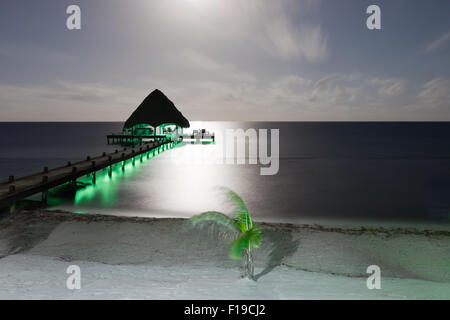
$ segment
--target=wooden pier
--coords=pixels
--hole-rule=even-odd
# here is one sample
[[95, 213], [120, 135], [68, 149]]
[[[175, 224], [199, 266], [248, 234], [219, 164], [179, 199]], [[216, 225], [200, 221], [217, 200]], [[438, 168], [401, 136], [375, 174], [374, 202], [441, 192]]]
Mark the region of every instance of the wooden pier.
[[107, 144], [122, 144], [131, 143], [129, 144], [137, 143], [141, 143], [145, 140], [159, 141], [164, 140], [169, 138], [165, 135], [142, 135], [120, 134], [109, 134], [111, 135], [107, 135]]
[[66, 166], [61, 167], [49, 170], [46, 166], [42, 172], [17, 179], [12, 176], [9, 177], [9, 181], [4, 183], [0, 183], [0, 208], [14, 207], [15, 203], [25, 198], [35, 194], [42, 193], [42, 201], [45, 203], [47, 199], [47, 193], [49, 189], [66, 183], [72, 183], [74, 190], [76, 190], [77, 177], [78, 178], [92, 173], [92, 179], [94, 184], [96, 177], [95, 172], [105, 168], [109, 169], [108, 174], [112, 175], [112, 167], [114, 164], [121, 163], [123, 169], [125, 166], [125, 160], [134, 159], [139, 156], [141, 159], [145, 156], [149, 157], [159, 147], [174, 142], [164, 137], [156, 141], [131, 148], [125, 148], [108, 154], [104, 153], [100, 156], [92, 158], [88, 157], [83, 161], [72, 163], [68, 162]]
[[215, 142], [215, 133], [210, 133], [203, 129], [204, 130], [194, 130], [194, 132], [189, 134], [155, 135], [142, 135], [120, 134], [113, 134], [107, 135], [107, 144], [116, 144], [120, 145], [127, 144], [140, 144], [146, 141], [158, 141], [162, 140], [167, 139], [174, 141], [193, 140], [198, 140]]

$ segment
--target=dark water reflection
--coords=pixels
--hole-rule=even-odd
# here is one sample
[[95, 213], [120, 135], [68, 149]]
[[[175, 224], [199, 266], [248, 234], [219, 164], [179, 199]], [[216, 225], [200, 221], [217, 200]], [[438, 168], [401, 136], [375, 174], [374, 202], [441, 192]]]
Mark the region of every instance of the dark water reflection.
[[[225, 186], [235, 190], [244, 198], [256, 219], [317, 221], [321, 219], [383, 220], [437, 222], [447, 227], [450, 215], [450, 125], [445, 123], [238, 123], [193, 122], [193, 128], [205, 128], [217, 132], [227, 127], [280, 129], [280, 166], [278, 174], [273, 176], [260, 176], [260, 165], [235, 165], [215, 164], [215, 158], [222, 145], [187, 145], [167, 151], [153, 159], [129, 168], [123, 173], [117, 170], [110, 181], [106, 174], [96, 186], [79, 191], [73, 200], [54, 202], [55, 208], [62, 208], [83, 212], [97, 212], [126, 215], [171, 216], [188, 216], [206, 210], [227, 210], [228, 206], [215, 187]], [[5, 178], [12, 172], [24, 174], [39, 170], [44, 165], [50, 166], [112, 150], [117, 147], [106, 145], [105, 135], [120, 129], [120, 123], [69, 123], [65, 124], [0, 124], [0, 175]], [[10, 132], [19, 132], [19, 137], [12, 143]]]

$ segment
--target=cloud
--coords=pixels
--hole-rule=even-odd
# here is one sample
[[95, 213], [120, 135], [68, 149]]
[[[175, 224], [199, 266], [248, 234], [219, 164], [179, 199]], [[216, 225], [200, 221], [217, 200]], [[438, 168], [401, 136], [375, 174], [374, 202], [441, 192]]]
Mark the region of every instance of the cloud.
[[[405, 80], [389, 78], [366, 78], [349, 74], [330, 74], [316, 79], [298, 74], [287, 74], [269, 78], [244, 77], [239, 81], [234, 80], [239, 76], [239, 70], [221, 64], [214, 60], [203, 63], [212, 59], [194, 55], [205, 68], [211, 72], [211, 77], [188, 82], [176, 79], [166, 79], [157, 83], [146, 82], [137, 88], [129, 83], [129, 87], [97, 82], [57, 82], [34, 86], [0, 86], [0, 118], [5, 121], [123, 121], [152, 89], [161, 88], [186, 116], [189, 120], [293, 120], [375, 120], [392, 120], [395, 115], [399, 119], [413, 119], [430, 118], [427, 111], [431, 108], [442, 108], [441, 116], [445, 117], [449, 106], [450, 96], [449, 91], [450, 81], [446, 78], [436, 78], [424, 84], [416, 95], [407, 94], [404, 88]], [[217, 79], [213, 70], [221, 70]]]
[[197, 73], [202, 72], [206, 72], [209, 74], [214, 73], [216, 77], [238, 81], [254, 81], [255, 77], [247, 72], [239, 69], [232, 64], [220, 62], [196, 50], [189, 49], [170, 54], [171, 59], [174, 64], [178, 64], [188, 68]]
[[315, 88], [320, 89], [328, 88], [332, 83], [332, 82], [338, 78], [339, 77], [335, 74], [330, 74], [332, 75], [328, 75], [316, 81], [314, 85]]
[[328, 38], [320, 23], [314, 22], [305, 19], [311, 11], [316, 11], [318, 4], [309, 0], [284, 0], [272, 1], [250, 0], [231, 0], [225, 1], [210, 0], [193, 4], [176, 2], [178, 10], [174, 10], [174, 3], [170, 1], [166, 2], [167, 9], [163, 11], [164, 20], [160, 23], [175, 25], [174, 30], [183, 30], [184, 37], [168, 36], [167, 39], [173, 39], [187, 47], [203, 47], [205, 52], [220, 48], [224, 50], [232, 49], [236, 52], [251, 52], [254, 57], [264, 55], [285, 61], [305, 60], [309, 62], [315, 62], [323, 60], [329, 55]]
[[[289, 10], [292, 6], [291, 1], [278, 1], [274, 2], [266, 3], [264, 8], [256, 11], [259, 15], [254, 26], [254, 32], [258, 35], [258, 30], [263, 32], [260, 36], [259, 40], [259, 45], [270, 54], [285, 60], [306, 60], [310, 62], [316, 62], [325, 59], [329, 54], [327, 37], [319, 23], [308, 24], [305, 19], [301, 19], [297, 16], [297, 21], [294, 21], [290, 14]], [[314, 6], [308, 1], [302, 1], [298, 3], [302, 11], [308, 12]], [[238, 1], [245, 4], [248, 1]], [[257, 6], [253, 5], [253, 8]]]
[[447, 43], [450, 38], [450, 31], [449, 31], [434, 41], [429, 44], [425, 49], [425, 52], [429, 53], [434, 51], [438, 49]]
[[140, 103], [135, 99], [142, 96], [143, 92], [140, 90], [100, 83], [73, 83], [63, 81], [36, 86], [20, 86], [0, 85], [0, 118], [5, 121], [112, 121], [117, 120], [131, 112], [133, 107]]
[[[6, 41], [0, 44], [0, 56], [30, 61], [37, 63], [48, 62], [53, 62], [53, 63], [57, 61], [67, 63], [73, 59], [73, 55], [57, 50], [34, 44], [20, 43], [14, 43]], [[31, 55], [28, 53], [32, 53]]]
[[295, 26], [287, 20], [287, 18], [281, 15], [276, 19], [269, 19], [265, 26], [266, 32], [264, 42], [261, 42], [261, 46], [266, 49], [269, 53], [274, 54], [283, 59], [304, 59], [310, 62], [316, 62], [325, 59], [328, 55], [327, 37], [323, 32], [321, 26], [313, 26], [303, 25]]
[[404, 93], [405, 91], [407, 82], [405, 80], [390, 78], [373, 78], [369, 80], [369, 83], [379, 88], [378, 89], [377, 91], [381, 96], [386, 97], [392, 97], [400, 95]]
[[422, 89], [418, 95], [418, 98], [424, 103], [426, 108], [431, 108], [450, 107], [450, 80], [446, 78], [437, 77], [432, 80], [425, 83]]
[[[189, 88], [185, 88], [186, 92], [203, 92], [190, 102], [198, 112], [202, 114], [203, 119], [213, 119], [236, 120], [242, 119], [263, 120], [314, 120], [351, 119], [358, 113], [363, 114], [372, 108], [389, 108], [389, 97], [381, 97], [374, 92], [368, 81], [362, 81], [352, 75], [346, 75], [330, 74], [316, 80], [295, 74], [290, 74], [270, 79], [259, 79], [249, 82], [238, 82], [208, 81], [193, 83]], [[184, 96], [180, 94], [179, 101], [187, 101]], [[189, 105], [190, 111], [195, 110]]]

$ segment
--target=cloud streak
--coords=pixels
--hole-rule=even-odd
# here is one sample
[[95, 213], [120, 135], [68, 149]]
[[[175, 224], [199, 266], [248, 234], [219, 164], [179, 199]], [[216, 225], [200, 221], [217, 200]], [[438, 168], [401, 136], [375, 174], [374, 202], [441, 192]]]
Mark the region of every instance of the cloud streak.
[[[61, 81], [37, 86], [22, 86], [0, 85], [0, 119], [10, 121], [69, 121], [73, 120], [80, 121], [117, 121], [119, 116], [125, 117], [132, 109], [137, 102], [135, 98], [143, 95], [140, 90], [100, 83], [77, 83]], [[76, 115], [75, 119], [72, 117]]]
[[440, 37], [429, 44], [425, 49], [426, 52], [429, 53], [439, 49], [440, 48], [446, 44], [450, 39], [450, 31]]
[[374, 78], [369, 80], [369, 83], [375, 86], [378, 86], [378, 92], [381, 96], [386, 97], [391, 97], [400, 95], [405, 92], [407, 81], [401, 79], [383, 78]]
[[328, 40], [320, 25], [309, 25], [305, 23], [295, 24], [291, 21], [286, 11], [286, 8], [283, 7], [278, 9], [278, 13], [274, 16], [272, 11], [271, 16], [263, 17], [260, 22], [265, 30], [265, 36], [260, 45], [271, 54], [287, 60], [292, 59], [304, 59], [310, 62], [315, 62], [323, 60], [328, 56]]
[[[318, 79], [292, 74], [288, 74], [268, 79], [242, 76], [239, 70], [215, 62], [206, 64], [210, 70], [220, 70], [222, 74], [220, 79], [204, 79], [187, 83], [173, 79], [158, 83], [186, 116], [192, 120], [260, 120], [264, 121], [293, 120], [343, 120], [347, 119], [374, 120], [374, 115], [378, 113], [377, 120], [392, 120], [392, 114], [403, 117], [406, 111], [413, 116], [429, 117], [429, 109], [440, 110], [444, 113], [450, 109], [450, 95], [447, 90], [450, 84], [450, 80], [446, 78], [435, 78], [423, 84], [414, 96], [408, 92], [406, 80], [389, 78], [366, 78], [349, 74], [331, 74]], [[5, 120], [22, 121], [68, 121], [73, 120], [69, 115], [77, 114], [76, 121], [124, 121], [153, 87], [143, 86], [139, 88], [102, 83], [55, 82], [37, 86], [0, 86], [0, 117]], [[204, 59], [199, 59], [199, 63], [203, 63]]]
[[[209, 0], [201, 3], [187, 3], [175, 5], [178, 10], [174, 10], [175, 2], [169, 0], [165, 4], [166, 8], [163, 13], [166, 22], [175, 25], [177, 30], [182, 30], [186, 37], [176, 40], [188, 47], [195, 42], [198, 51], [198, 44], [205, 45], [209, 48], [220, 48], [223, 42], [232, 45], [237, 50], [249, 50], [258, 55], [266, 54], [273, 58], [288, 61], [304, 60], [310, 62], [316, 62], [326, 59], [329, 54], [328, 38], [320, 23], [308, 23], [299, 15], [299, 11], [306, 15], [313, 8], [317, 6], [308, 1], [281, 0], [277, 1], [245, 0], [229, 0], [225, 2], [220, 0]], [[206, 43], [193, 36], [201, 34]], [[294, 7], [298, 8], [294, 15], [290, 10]]]
[[[81, 0], [87, 23], [85, 31], [75, 33], [64, 30], [49, 34], [28, 27], [27, 21], [14, 17], [7, 23], [15, 25], [0, 46], [0, 68], [0, 118], [6, 120], [124, 120], [149, 92], [157, 87], [165, 92], [189, 119], [200, 120], [337, 120], [450, 119], [449, 96], [449, 65], [445, 48], [450, 38], [448, 23], [442, 20], [426, 30], [400, 28], [388, 33], [367, 33], [364, 24], [364, 10], [357, 12], [357, 0], [339, 4], [314, 0], [206, 0], [186, 1], [170, 0], [158, 1], [136, 0], [125, 6], [121, 1], [108, 0], [95, 5], [89, 0]], [[59, 25], [60, 21], [42, 11], [51, 24]], [[429, 34], [443, 35], [429, 43]]]
[[450, 80], [446, 78], [438, 77], [429, 81], [424, 84], [422, 90], [419, 92], [418, 97], [423, 104], [425, 108], [450, 108], [450, 90], [449, 92], [450, 84]]

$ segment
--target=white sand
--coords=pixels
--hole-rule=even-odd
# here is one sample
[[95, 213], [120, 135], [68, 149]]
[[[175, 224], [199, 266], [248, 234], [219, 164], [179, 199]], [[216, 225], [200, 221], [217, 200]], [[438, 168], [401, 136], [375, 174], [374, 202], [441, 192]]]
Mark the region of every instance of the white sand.
[[[229, 240], [221, 238], [215, 233], [204, 233], [187, 228], [183, 219], [143, 219], [41, 212], [34, 212], [0, 220], [0, 262], [0, 299], [231, 299], [450, 299], [450, 236], [445, 232], [426, 233], [413, 230], [375, 229], [326, 229], [316, 226], [303, 226], [262, 224], [264, 235], [262, 247], [255, 250], [257, 282], [240, 278], [240, 262], [228, 259]], [[382, 273], [382, 290], [368, 290], [366, 286], [366, 267], [372, 264], [380, 265]], [[82, 289], [73, 291], [66, 288], [66, 267], [77, 264], [81, 269]]]

